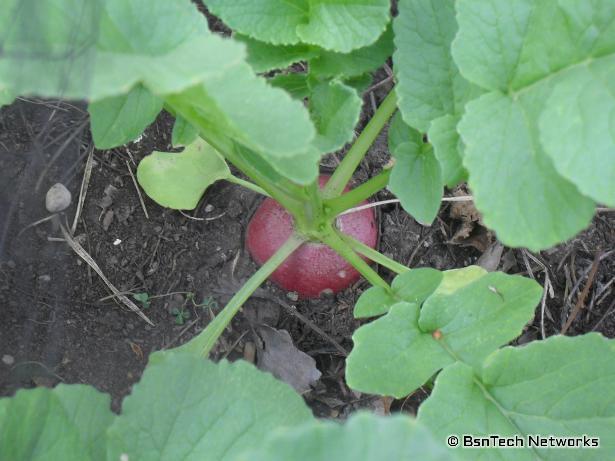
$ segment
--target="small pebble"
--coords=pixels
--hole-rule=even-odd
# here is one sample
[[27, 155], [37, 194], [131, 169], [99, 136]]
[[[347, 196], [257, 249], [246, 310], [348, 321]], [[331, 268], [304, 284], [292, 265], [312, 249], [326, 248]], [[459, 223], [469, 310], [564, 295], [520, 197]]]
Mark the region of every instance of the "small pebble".
[[209, 213], [213, 211], [214, 210], [214, 206], [210, 204], [208, 204], [207, 206], [206, 204], [204, 211], [207, 213]]
[[10, 366], [14, 364], [15, 360], [13, 356], [6, 354], [2, 356], [2, 361], [5, 365]]
[[38, 281], [43, 283], [47, 283], [51, 281], [51, 279], [50, 275], [45, 274], [38, 277]]
[[72, 197], [70, 192], [64, 185], [60, 183], [56, 183], [49, 189], [47, 193], [45, 202], [47, 211], [51, 213], [57, 213], [65, 210], [70, 206]]

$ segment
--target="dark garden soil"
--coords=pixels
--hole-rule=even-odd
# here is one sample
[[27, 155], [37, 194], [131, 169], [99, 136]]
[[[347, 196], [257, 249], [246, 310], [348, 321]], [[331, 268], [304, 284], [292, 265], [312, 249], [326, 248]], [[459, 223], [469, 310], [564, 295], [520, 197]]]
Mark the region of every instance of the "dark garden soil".
[[[144, 196], [147, 218], [128, 169], [135, 171], [138, 161], [153, 150], [170, 150], [171, 116], [163, 113], [138, 141], [112, 151], [93, 151], [93, 166], [87, 193], [74, 236], [118, 290], [131, 294], [147, 293], [152, 302], [144, 311], [155, 324], [153, 328], [113, 299], [99, 276], [63, 241], [57, 220], [33, 224], [49, 215], [45, 209], [45, 193], [56, 181], [65, 184], [73, 194], [73, 204], [60, 219], [71, 227], [87, 158], [92, 147], [84, 107], [55, 101], [21, 100], [0, 110], [0, 361], [0, 395], [11, 395], [17, 388], [54, 385], [60, 382], [89, 384], [113, 396], [114, 410], [140, 376], [150, 352], [179, 345], [197, 334], [255, 269], [243, 246], [246, 223], [261, 199], [252, 192], [224, 182], [216, 183], [190, 216], [162, 208]], [[350, 391], [344, 381], [344, 352], [352, 348], [351, 334], [361, 324], [351, 316], [355, 300], [368, 285], [363, 280], [341, 294], [320, 300], [297, 301], [268, 282], [250, 299], [213, 351], [216, 359], [252, 358], [259, 344], [254, 328], [261, 323], [289, 331], [297, 348], [315, 358], [322, 377], [304, 397], [318, 416], [342, 417], [362, 406], [386, 412], [390, 402]], [[567, 334], [597, 331], [615, 338], [615, 212], [598, 213], [589, 229], [570, 242], [534, 255], [519, 249], [504, 249], [501, 257], [482, 258], [480, 262], [497, 265], [500, 270], [532, 276], [544, 285], [547, 277], [553, 289], [518, 342], [522, 343], [559, 333], [591, 278], [583, 306]], [[380, 207], [380, 250], [411, 267], [457, 268], [476, 263], [491, 242], [479, 224], [472, 221], [471, 211], [455, 209], [451, 218], [451, 204], [444, 204], [436, 222], [430, 227], [421, 226], [395, 204]], [[389, 159], [383, 134], [355, 176], [358, 183], [378, 171]], [[364, 119], [390, 87], [389, 82], [366, 94]], [[393, 402], [393, 410], [415, 411], [417, 404], [428, 394], [421, 390], [405, 401]], [[323, 158], [322, 171], [330, 171], [341, 158], [342, 153]], [[382, 70], [373, 77], [376, 83], [388, 77]], [[589, 273], [595, 259], [599, 267], [592, 278]], [[387, 200], [392, 196], [384, 191], [376, 199]], [[391, 274], [381, 269], [382, 276], [390, 280]]]

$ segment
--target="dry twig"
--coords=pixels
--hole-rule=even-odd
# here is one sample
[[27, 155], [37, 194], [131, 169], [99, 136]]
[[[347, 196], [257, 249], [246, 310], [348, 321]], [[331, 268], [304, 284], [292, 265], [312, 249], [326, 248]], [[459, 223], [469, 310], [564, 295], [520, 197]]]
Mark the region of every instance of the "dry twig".
[[77, 226], [78, 220], [80, 216], [87, 192], [91, 175], [92, 168], [93, 164], [93, 157], [94, 147], [92, 144], [89, 149], [88, 158], [86, 162], [84, 173], [80, 189], [80, 192], [74, 219], [71, 228], [71, 235], [74, 235]]
[[585, 300], [593, 283], [596, 274], [598, 269], [600, 260], [601, 260], [602, 252], [599, 251], [596, 255], [592, 264], [585, 287], [583, 289], [577, 300], [577, 302], [573, 310], [570, 314], [566, 322], [561, 331], [561, 334], [564, 335], [567, 331], [578, 315], [580, 311], [584, 306]]
[[64, 225], [60, 222], [60, 228], [65, 239], [68, 244], [102, 279], [107, 286], [116, 296], [122, 302], [132, 311], [138, 315], [150, 325], [154, 327], [154, 324], [133, 302], [119, 291], [106, 277], [100, 268], [97, 264], [78, 242], [74, 240]]
[[137, 192], [138, 197], [143, 210], [146, 217], [149, 221], [149, 217], [142, 195], [136, 179], [133, 173], [128, 160], [126, 160], [125, 163], [131, 177], [134, 185]]

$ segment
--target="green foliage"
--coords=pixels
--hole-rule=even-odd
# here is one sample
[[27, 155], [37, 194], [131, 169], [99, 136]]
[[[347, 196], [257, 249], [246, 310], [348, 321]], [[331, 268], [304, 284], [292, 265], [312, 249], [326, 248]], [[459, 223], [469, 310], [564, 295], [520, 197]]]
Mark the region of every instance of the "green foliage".
[[288, 74], [279, 74], [273, 77], [268, 80], [271, 85], [283, 89], [290, 94], [293, 98], [301, 100], [309, 96], [310, 92], [306, 74], [298, 73], [290, 73]]
[[316, 422], [278, 432], [268, 439], [264, 447], [254, 453], [247, 453], [236, 461], [327, 461], [331, 460], [342, 461], [366, 461], [370, 460], [393, 461], [403, 460], [442, 461], [455, 459], [432, 436], [427, 430], [408, 417], [399, 415], [385, 418], [366, 413], [353, 415], [344, 425], [331, 422]]
[[411, 269], [407, 272], [399, 275], [392, 281], [391, 290], [387, 290], [381, 287], [372, 287], [365, 291], [358, 300], [355, 306], [354, 313], [355, 318], [369, 317], [378, 316], [387, 313], [395, 303], [403, 301], [409, 303], [421, 303], [431, 295], [443, 282], [443, 273], [434, 269], [428, 268]]
[[465, 178], [465, 172], [461, 163], [462, 148], [455, 128], [459, 117], [463, 114], [465, 103], [479, 95], [483, 91], [462, 77], [451, 56], [450, 46], [457, 31], [455, 16], [454, 2], [450, 0], [401, 0], [399, 7], [400, 12], [394, 23], [396, 51], [394, 55], [395, 71], [399, 82], [397, 90], [399, 98], [399, 106], [405, 122], [422, 133], [429, 133], [429, 138], [441, 167], [442, 183], [452, 187]]
[[366, 73], [355, 77], [348, 78], [342, 81], [347, 85], [355, 89], [359, 94], [362, 94], [368, 89], [372, 82], [372, 76], [370, 73]]
[[[351, 94], [347, 88], [364, 89], [370, 72], [382, 64], [393, 48], [399, 105], [405, 123], [428, 137], [429, 145], [417, 150], [416, 132], [403, 141], [411, 144], [394, 152], [400, 166], [392, 173], [391, 187], [407, 210], [425, 224], [435, 216], [440, 188], [467, 179], [484, 220], [505, 244], [540, 249], [567, 239], [587, 225], [596, 202], [615, 204], [615, 167], [609, 114], [615, 105], [610, 76], [615, 65], [614, 5], [607, 0], [589, 2], [521, 0], [512, 4], [506, 1], [401, 0], [392, 28], [389, 24], [389, 1], [325, 0], [207, 2], [209, 8], [237, 31], [234, 41], [211, 34], [204, 18], [189, 1], [180, 0], [100, 0], [84, 3], [73, 0], [51, 0], [42, 5], [30, 0], [8, 0], [0, 13], [0, 26], [6, 31], [0, 63], [0, 85], [4, 94], [89, 99], [94, 139], [99, 147], [110, 147], [132, 139], [154, 118], [163, 101], [179, 118], [174, 135], [175, 144], [189, 144], [197, 131], [234, 164], [238, 155], [263, 159], [276, 173], [267, 180], [286, 179], [305, 186], [317, 178], [319, 156], [342, 146], [352, 135], [350, 125], [357, 120], [358, 94]], [[274, 76], [268, 85], [253, 72], [281, 69], [296, 61], [307, 61], [307, 74]], [[309, 98], [310, 114], [297, 99]]]
[[39, 388], [31, 390], [21, 390], [12, 398], [0, 399], [0, 459], [13, 460], [43, 460], [56, 459], [81, 461], [86, 460], [99, 460], [104, 458], [105, 449], [104, 434], [114, 417], [110, 410], [110, 400], [108, 396], [98, 393], [95, 389], [82, 385], [67, 386], [62, 384], [53, 389]]
[[396, 75], [399, 81], [398, 89], [399, 105], [405, 121], [412, 127], [422, 132], [427, 132], [432, 121], [446, 115], [457, 115], [462, 113], [465, 103], [480, 93], [479, 89], [462, 77], [451, 57], [450, 45], [457, 31], [454, 4], [453, 0], [401, 0], [399, 6], [399, 14], [394, 23], [396, 53], [394, 59]]
[[111, 414], [109, 397], [83, 385], [61, 385], [52, 390], [43, 388], [18, 391], [15, 397], [0, 399], [0, 459], [13, 460], [29, 459], [36, 460], [119, 460], [124, 453], [132, 460], [155, 460], [200, 459], [233, 460], [242, 452], [256, 446], [275, 429], [297, 425], [312, 420], [311, 413], [300, 398], [290, 387], [244, 362], [216, 364], [187, 354], [168, 352], [154, 354], [140, 381], [123, 403], [121, 416]]
[[392, 121], [389, 142], [390, 150], [395, 160], [389, 181], [388, 188], [398, 197], [403, 208], [419, 222], [428, 225], [434, 220], [439, 210], [443, 189], [441, 170], [439, 163], [430, 144], [423, 142], [423, 137], [419, 132], [405, 125], [399, 113]]
[[[231, 180], [274, 197], [293, 215], [299, 231], [242, 286], [206, 330], [183, 349], [208, 352], [245, 300], [306, 238], [330, 244], [374, 285], [361, 296], [354, 310], [355, 317], [381, 317], [357, 329], [345, 372], [349, 385], [360, 391], [403, 397], [437, 375], [434, 391], [419, 412], [419, 419], [437, 435], [435, 443], [422, 426], [406, 418], [383, 419], [361, 415], [342, 426], [314, 421], [301, 399], [290, 388], [246, 364], [214, 364], [181, 352], [154, 353], [142, 380], [126, 400], [120, 417], [110, 414], [107, 398], [80, 385], [18, 392], [14, 398], [0, 400], [0, 459], [31, 459], [205, 459], [448, 459], [453, 455], [437, 447], [450, 434], [513, 434], [600, 435], [601, 449], [582, 453], [589, 459], [608, 459], [615, 450], [613, 342], [595, 335], [551, 339], [519, 348], [502, 347], [518, 336], [532, 316], [543, 290], [530, 280], [473, 267], [441, 273], [432, 269], [405, 269], [374, 250], [349, 245], [332, 230], [335, 216], [374, 194], [386, 181], [405, 209], [421, 223], [430, 224], [438, 212], [443, 188], [467, 179], [483, 219], [506, 245], [541, 249], [571, 237], [589, 222], [596, 202], [615, 205], [615, 166], [612, 114], [615, 109], [615, 4], [609, 0], [399, 0], [399, 14], [390, 27], [389, 0], [206, 0], [207, 7], [235, 30], [234, 40], [210, 34], [205, 19], [190, 0], [48, 0], [6, 0], [0, 10], [0, 31], [4, 31], [0, 61], [0, 105], [17, 95], [85, 99], [89, 104], [94, 142], [101, 149], [135, 139], [164, 107], [176, 117], [172, 143], [187, 146], [182, 153], [155, 152], [141, 161], [136, 175], [148, 195], [165, 207], [194, 209], [208, 185], [219, 179]], [[315, 184], [322, 154], [338, 150], [353, 139], [362, 104], [360, 94], [372, 81], [369, 73], [381, 66], [393, 50], [397, 85], [345, 156], [322, 196]], [[400, 111], [389, 127], [389, 149], [395, 161], [392, 170], [346, 194], [340, 193], [395, 109], [396, 98]], [[576, 459], [577, 451], [508, 451], [501, 456], [510, 459]], [[400, 273], [390, 286], [355, 253], [352, 248]], [[177, 324], [185, 322], [190, 308], [215, 308], [213, 298], [197, 305], [190, 295], [174, 313]], [[489, 452], [457, 450], [463, 458], [500, 456]], [[232, 177], [227, 159], [255, 184]], [[302, 61], [302, 73], [289, 73], [288, 65]], [[145, 307], [150, 298], [143, 292], [134, 296]]]
[[[218, 53], [225, 53], [227, 61], [241, 59], [241, 50], [224, 43], [210, 34], [205, 19], [196, 14], [193, 6], [188, 2], [101, 0], [83, 3], [76, 0], [51, 0], [42, 4], [29, 0], [9, 0], [0, 13], [0, 25], [16, 21], [20, 26], [1, 28], [9, 32], [3, 43], [4, 51], [0, 64], [0, 83], [20, 94], [35, 94], [52, 97], [100, 99], [125, 93], [139, 81], [156, 94], [176, 92], [195, 84], [206, 75], [210, 75], [221, 62], [212, 58], [211, 51], [218, 46]], [[185, 59], [202, 45], [201, 53], [209, 59]], [[129, 20], [137, 10], [139, 22]]]
[[208, 309], [217, 310], [219, 307], [218, 303], [211, 295], [203, 299], [203, 301], [199, 304], [194, 303], [194, 297], [191, 298], [196, 307], [200, 307], [205, 310], [206, 309]]
[[187, 319], [188, 320], [191, 316], [190, 311], [184, 306], [180, 306], [182, 307], [177, 307], [172, 309], [171, 314], [173, 315], [174, 319], [174, 323], [177, 325], [184, 325]]
[[218, 16], [234, 30], [258, 40], [276, 45], [292, 45], [300, 43], [313, 44], [329, 50], [346, 53], [354, 49], [366, 46], [375, 42], [384, 30], [389, 20], [389, 0], [338, 0], [334, 2], [322, 0], [293, 0], [286, 2], [274, 0], [241, 0], [230, 2], [223, 0], [206, 0], [206, 4], [212, 13]]
[[8, 89], [2, 89], [0, 86], [0, 107], [11, 104], [14, 101], [15, 97]]
[[152, 355], [140, 381], [123, 401], [121, 415], [111, 413], [109, 397], [83, 385], [61, 385], [52, 390], [44, 388], [19, 391], [14, 398], [0, 398], [0, 455], [6, 460], [37, 459], [88, 460], [201, 460], [324, 460], [328, 459], [351, 460], [396, 460], [400, 459], [443, 460], [454, 459], [426, 428], [407, 416], [381, 417], [364, 413], [352, 417], [343, 425], [315, 420], [301, 398], [288, 386], [243, 361], [231, 364], [224, 361], [217, 364], [189, 354], [168, 351]]
[[172, 134], [172, 146], [187, 146], [191, 144], [197, 140], [198, 136], [198, 128], [193, 125], [181, 116], [177, 116], [173, 127]]
[[[143, 0], [107, 0], [83, 4], [69, 0], [53, 0], [42, 5], [19, 4], [11, 0], [0, 14], [0, 24], [15, 20], [32, 22], [19, 27], [12, 27], [3, 45], [4, 52], [0, 62], [0, 85], [17, 94], [88, 99], [94, 103], [105, 98], [125, 96], [128, 91], [139, 84], [153, 94], [176, 104], [189, 103], [197, 113], [180, 114], [194, 125], [205, 126], [203, 131], [215, 141], [231, 138], [251, 149], [276, 166], [283, 162], [282, 158], [291, 157], [279, 168], [292, 174], [290, 163], [300, 155], [309, 167], [293, 178], [299, 182], [313, 179], [317, 174], [316, 166], [320, 153], [309, 145], [316, 134], [307, 112], [301, 104], [256, 76], [245, 61], [244, 47], [233, 41], [209, 33], [205, 19], [189, 1]], [[111, 107], [96, 114], [101, 128], [94, 130], [107, 146], [114, 142], [121, 142], [152, 117], [153, 104], [146, 104], [148, 114], [142, 113], [127, 127], [115, 127], [118, 132], [107, 139], [107, 129], [113, 122], [108, 118], [111, 108], [120, 113], [125, 101], [121, 98], [104, 104]], [[31, 9], [46, 27], [32, 36], [40, 39], [41, 45], [26, 36], [35, 28], [32, 17], [24, 18]], [[77, 12], [84, 15], [83, 22], [75, 23]], [[268, 117], [261, 117], [262, 107], [268, 107]], [[139, 11], [137, 25], [132, 19], [134, 11]], [[35, 53], [33, 48], [47, 47]]]
[[180, 153], [160, 152], [156, 151], [141, 160], [137, 170], [137, 176], [139, 183], [150, 197], [162, 206], [177, 209], [195, 209], [203, 193], [213, 182], [230, 177], [231, 173], [224, 159], [209, 145], [199, 138], [194, 143], [188, 146]]
[[342, 147], [354, 138], [354, 128], [359, 119], [362, 102], [355, 90], [337, 81], [326, 83], [319, 83], [312, 88], [309, 104], [309, 109], [317, 131], [317, 136], [315, 142], [316, 147], [323, 153], [334, 151]]
[[493, 434], [526, 436], [540, 434], [546, 437], [552, 435], [559, 437], [580, 437], [584, 434], [600, 438], [600, 448], [582, 449], [508, 449], [504, 452], [497, 452], [492, 449], [465, 449], [457, 452], [463, 459], [558, 460], [598, 460], [611, 459], [615, 450], [615, 412], [613, 387], [615, 383], [615, 341], [606, 339], [596, 333], [573, 338], [556, 336], [544, 341], [536, 341], [519, 348], [506, 347], [491, 354], [478, 369], [473, 369], [461, 362], [445, 368], [437, 378], [432, 395], [419, 409], [418, 419], [433, 430], [439, 440], [451, 434], [471, 434], [479, 437]]
[[319, 54], [311, 59], [309, 63], [311, 73], [321, 78], [334, 77], [341, 77], [345, 78], [356, 77], [375, 70], [379, 68], [393, 52], [393, 34], [390, 26], [385, 31], [374, 44], [361, 48], [355, 50], [349, 53], [341, 53], [322, 50]]
[[[42, 4], [35, 0], [5, 0], [0, 11], [0, 28], [3, 32], [2, 37], [2, 56], [0, 60], [0, 86], [15, 94], [25, 95], [34, 94], [53, 97], [63, 95], [69, 98], [82, 98], [94, 76], [94, 65], [96, 51], [94, 45], [104, 1], [82, 2], [78, 0], [51, 0]], [[72, 52], [79, 49], [79, 53]]]
[[92, 137], [98, 149], [112, 148], [130, 141], [138, 137], [149, 124], [153, 122], [163, 106], [163, 101], [155, 96], [142, 86], [137, 84], [127, 95], [109, 97], [90, 104], [88, 108], [90, 115]]
[[127, 453], [131, 460], [151, 460], [203, 459], [230, 460], [246, 449], [256, 445], [276, 427], [296, 425], [311, 419], [311, 414], [299, 396], [288, 386], [275, 380], [272, 376], [259, 372], [252, 366], [244, 362], [214, 364], [186, 354], [154, 354], [143, 377], [123, 403], [122, 413], [108, 430], [108, 459], [119, 459], [120, 453]]
[[[524, 0], [512, 3], [505, 0], [491, 0], [484, 2], [441, 0], [407, 0], [399, 2], [400, 13], [394, 24], [396, 51], [394, 57], [401, 111], [407, 124], [430, 134], [443, 174], [443, 181], [451, 186], [465, 177], [460, 159], [469, 172], [469, 184], [485, 223], [494, 229], [504, 244], [542, 249], [571, 237], [587, 224], [593, 212], [594, 201], [615, 203], [615, 159], [607, 114], [613, 109], [613, 88], [609, 77], [615, 67], [615, 31], [614, 27], [615, 5], [607, 0], [588, 2]], [[461, 134], [463, 144], [458, 140], [456, 131]], [[452, 129], [459, 119], [457, 130]]]
[[318, 48], [303, 44], [293, 45], [274, 45], [270, 43], [264, 42], [242, 35], [235, 35], [235, 38], [246, 45], [247, 53], [247, 61], [251, 65], [255, 72], [265, 72], [278, 69], [283, 69], [294, 63], [307, 60], [316, 56], [319, 54]]
[[[562, 81], [555, 86], [538, 121], [541, 142], [559, 174], [574, 183], [582, 193], [601, 203], [615, 205], [615, 150], [613, 146], [613, 119], [602, 114], [612, 114], [615, 110], [615, 83], [612, 77], [615, 66], [615, 37], [610, 57], [591, 62], [570, 70]], [[593, 165], [600, 165], [600, 171], [597, 175], [596, 169]], [[611, 34], [615, 30], [611, 26]]]
[[[545, 196], [545, 203], [552, 218], [543, 224], [550, 244], [572, 235], [586, 224], [591, 203], [578, 192], [576, 187], [596, 200], [615, 204], [614, 167], [612, 155], [606, 154], [603, 134], [599, 134], [587, 145], [583, 145], [592, 135], [591, 131], [605, 125], [604, 111], [612, 100], [601, 80], [607, 68], [614, 68], [615, 37], [612, 19], [615, 14], [615, 6], [610, 2], [589, 2], [576, 6], [569, 2], [534, 2], [522, 1], [511, 6], [503, 2], [491, 2], [494, 13], [503, 19], [501, 29], [476, 19], [476, 12], [470, 2], [459, 2], [460, 34], [454, 48], [454, 55], [462, 70], [472, 79], [489, 90], [502, 91], [504, 95], [477, 102], [476, 115], [459, 127], [466, 144], [477, 144], [476, 138], [482, 134], [475, 127], [494, 114], [483, 109], [486, 103], [501, 109], [492, 136], [500, 136], [517, 127], [519, 131], [511, 146], [517, 150], [515, 162], [528, 164], [523, 178], [530, 181], [535, 189], [527, 194]], [[479, 42], [478, 33], [482, 41], [498, 35], [511, 45], [507, 53], [497, 48], [488, 50]], [[492, 146], [489, 151], [481, 153], [481, 158], [494, 157], [511, 164], [511, 157], [502, 146]], [[492, 190], [479, 194], [487, 172], [478, 172], [476, 180], [477, 198], [485, 202], [485, 209], [492, 207], [482, 195], [493, 194]], [[559, 203], [564, 199], [575, 211], [574, 216], [566, 219]], [[559, 118], [562, 109], [570, 103], [575, 104], [573, 118]], [[558, 24], [549, 35], [544, 36], [540, 24]], [[532, 25], [516, 29], [504, 29], [513, 19], [519, 24]], [[468, 150], [468, 162], [476, 160], [476, 151]], [[595, 33], [591, 41], [585, 38], [586, 31], [591, 28]], [[587, 85], [593, 85], [589, 93], [580, 95]], [[503, 219], [485, 214], [486, 221]], [[571, 141], [579, 131], [584, 133], [578, 140]], [[545, 210], [531, 210], [531, 217]], [[578, 98], [584, 107], [575, 106]], [[603, 166], [598, 171], [595, 167], [596, 163]], [[588, 77], [589, 72], [595, 73], [595, 77]], [[570, 156], [573, 148], [576, 159]], [[526, 156], [528, 163], [519, 157]]]
[[[571, 237], [588, 223], [594, 212], [594, 204], [580, 193], [573, 185], [555, 173], [551, 161], [540, 152], [527, 128], [527, 118], [519, 104], [506, 96], [493, 92], [469, 104], [465, 115], [458, 126], [466, 145], [464, 163], [470, 172], [469, 183], [472, 189], [475, 204], [482, 213], [484, 223], [496, 230], [499, 239], [506, 244], [516, 246], [525, 245], [533, 249], [543, 248]], [[539, 105], [540, 101], [530, 101], [534, 105]]]
[[440, 288], [436, 278], [427, 273], [427, 284], [415, 286], [409, 277], [414, 271], [398, 276], [398, 284], [421, 293], [412, 300], [410, 296], [401, 297], [389, 309], [386, 315], [358, 329], [353, 336], [354, 347], [347, 361], [346, 379], [352, 388], [365, 392], [403, 397], [423, 384], [440, 369], [461, 361], [477, 367], [487, 355], [518, 336], [527, 322], [531, 319], [542, 292], [540, 286], [531, 280], [499, 273], [489, 273], [472, 267], [464, 270], [446, 272]]
[[139, 302], [144, 309], [146, 309], [150, 307], [151, 303], [151, 298], [150, 298], [148, 293], [146, 292], [141, 292], [139, 293], [135, 293], [132, 295], [133, 299]]
[[459, 116], [449, 115], [445, 115], [434, 120], [429, 127], [428, 136], [429, 140], [433, 147], [434, 153], [440, 165], [442, 182], [449, 187], [453, 187], [462, 182], [467, 180], [467, 173], [462, 163], [463, 147], [460, 137], [456, 129], [459, 120]]

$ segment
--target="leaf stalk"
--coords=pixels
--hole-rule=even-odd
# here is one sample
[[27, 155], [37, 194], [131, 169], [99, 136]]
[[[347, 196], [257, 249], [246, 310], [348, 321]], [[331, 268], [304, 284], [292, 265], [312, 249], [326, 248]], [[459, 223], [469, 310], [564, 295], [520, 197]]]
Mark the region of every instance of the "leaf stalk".
[[323, 196], [326, 198], [332, 198], [340, 195], [350, 180], [354, 172], [380, 132], [397, 109], [397, 98], [394, 88], [386, 97], [376, 111], [373, 116], [357, 139], [355, 141], [323, 190]]
[[305, 240], [294, 233], [248, 280], [231, 299], [221, 312], [212, 320], [202, 332], [187, 343], [176, 349], [197, 355], [207, 357], [218, 339], [230, 322], [250, 296]]
[[355, 251], [368, 258], [374, 262], [398, 274], [401, 274], [409, 271], [409, 268], [386, 256], [356, 239], [348, 235], [340, 233], [340, 237]]
[[386, 187], [388, 183], [391, 172], [391, 169], [386, 169], [359, 186], [342, 195], [325, 201], [325, 205], [329, 208], [331, 216], [336, 216], [345, 211], [354, 207]]

